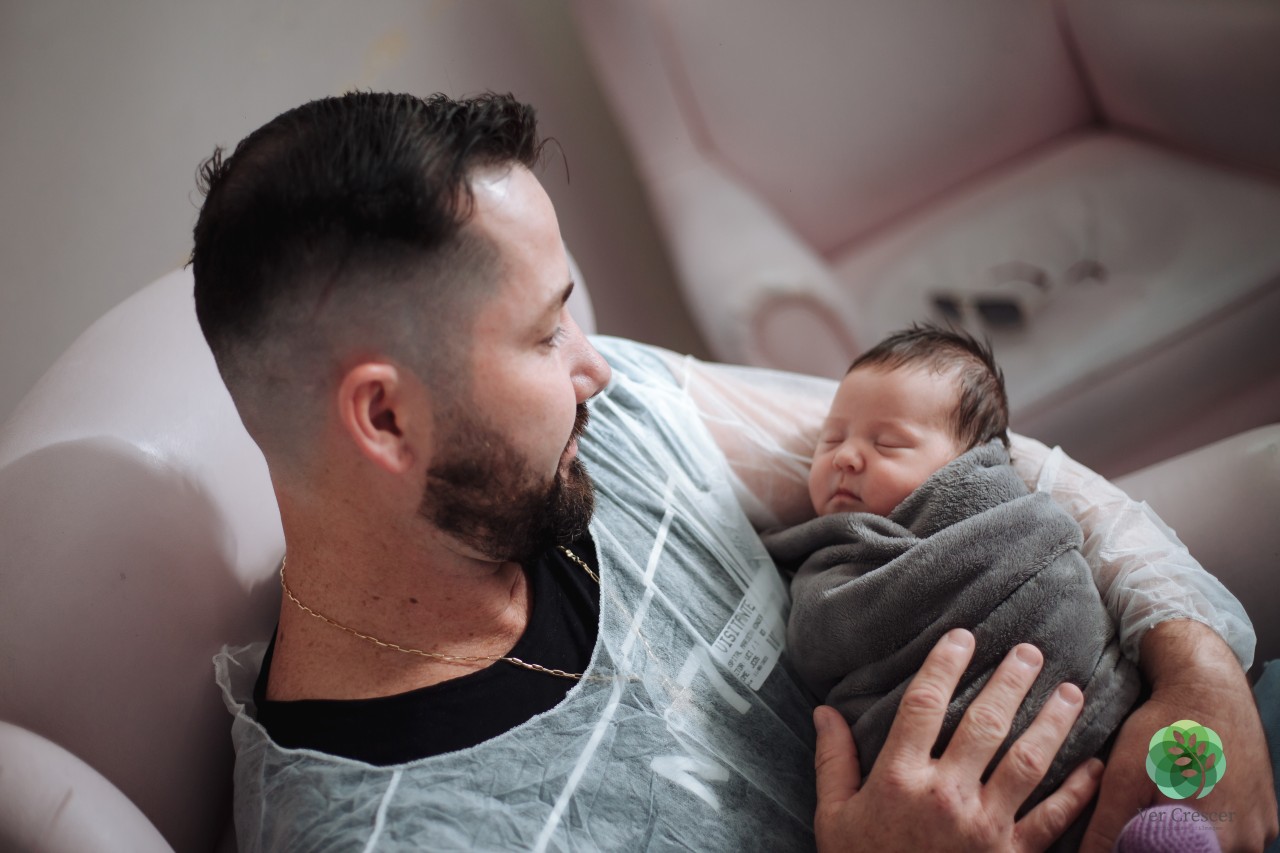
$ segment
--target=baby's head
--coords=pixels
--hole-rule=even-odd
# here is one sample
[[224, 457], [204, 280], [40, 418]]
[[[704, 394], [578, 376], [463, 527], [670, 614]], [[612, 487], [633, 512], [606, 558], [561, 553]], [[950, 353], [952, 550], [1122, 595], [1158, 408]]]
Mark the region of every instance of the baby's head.
[[841, 383], [819, 435], [809, 479], [810, 498], [818, 515], [855, 511], [887, 515], [932, 474], [969, 449], [997, 437], [1008, 446], [1008, 406], [1001, 373], [988, 347], [967, 334], [928, 325], [916, 325], [890, 336], [854, 361]]

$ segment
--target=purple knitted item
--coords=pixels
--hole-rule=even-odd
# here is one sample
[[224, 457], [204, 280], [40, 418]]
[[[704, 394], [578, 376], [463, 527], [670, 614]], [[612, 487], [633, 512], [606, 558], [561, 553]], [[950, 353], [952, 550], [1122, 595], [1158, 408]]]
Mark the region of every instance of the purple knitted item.
[[1186, 805], [1162, 805], [1147, 809], [1130, 820], [1119, 835], [1113, 849], [1114, 853], [1221, 853], [1221, 848], [1212, 824], [1202, 819], [1193, 820], [1191, 816], [1200, 814]]

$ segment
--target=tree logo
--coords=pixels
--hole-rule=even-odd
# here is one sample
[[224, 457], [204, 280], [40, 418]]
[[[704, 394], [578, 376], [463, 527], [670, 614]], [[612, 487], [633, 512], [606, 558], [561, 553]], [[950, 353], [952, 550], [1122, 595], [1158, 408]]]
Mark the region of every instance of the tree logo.
[[1208, 794], [1226, 772], [1226, 760], [1221, 739], [1218, 733], [1192, 720], [1180, 720], [1156, 732], [1152, 737], [1146, 762], [1147, 773], [1163, 794], [1173, 799], [1202, 798]]

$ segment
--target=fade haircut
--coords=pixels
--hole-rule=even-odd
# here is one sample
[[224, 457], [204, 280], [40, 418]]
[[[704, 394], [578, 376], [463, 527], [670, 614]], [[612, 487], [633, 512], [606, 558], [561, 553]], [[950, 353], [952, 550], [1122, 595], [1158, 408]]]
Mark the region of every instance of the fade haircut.
[[391, 357], [415, 372], [440, 394], [457, 394], [466, 387], [464, 340], [480, 296], [491, 293], [497, 280], [497, 248], [464, 227], [475, 204], [469, 179], [478, 168], [535, 166], [540, 153], [534, 110], [508, 95], [488, 94], [459, 102], [440, 94], [424, 99], [404, 94], [354, 93], [313, 101], [282, 114], [242, 140], [227, 159], [220, 148], [200, 168], [200, 188], [205, 197], [194, 231], [193, 265], [197, 318], [246, 427], [268, 456], [295, 456], [300, 442], [322, 422], [327, 396], [353, 358]]
[[1008, 405], [1002, 372], [996, 363], [989, 344], [963, 331], [927, 324], [917, 323], [884, 339], [853, 362], [848, 372], [863, 367], [875, 367], [888, 370], [902, 368], [924, 368], [935, 374], [953, 377], [959, 388], [959, 402], [948, 419], [952, 434], [966, 450], [997, 438], [1008, 448]]

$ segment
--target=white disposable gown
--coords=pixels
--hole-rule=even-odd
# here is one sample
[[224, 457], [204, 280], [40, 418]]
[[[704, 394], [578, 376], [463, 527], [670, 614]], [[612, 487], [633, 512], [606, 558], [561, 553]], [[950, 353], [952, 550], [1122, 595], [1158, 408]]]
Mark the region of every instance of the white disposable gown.
[[[791, 671], [783, 649], [788, 593], [755, 533], [755, 527], [792, 522], [810, 512], [805, 484], [814, 435], [835, 389], [831, 381], [707, 364], [625, 341], [601, 337], [596, 344], [614, 368], [614, 381], [591, 404], [591, 426], [579, 449], [597, 486], [597, 509], [591, 528], [600, 560], [600, 633], [589, 669], [560, 705], [505, 734], [466, 750], [385, 768], [274, 744], [253, 718], [252, 689], [266, 643], [225, 650], [215, 660], [217, 678], [234, 721], [237, 836], [243, 853], [265, 850], [811, 850], [814, 804], [812, 702]], [[1057, 496], [1086, 529], [1086, 555], [1131, 657], [1144, 630], [1167, 617], [1193, 617], [1216, 628], [1245, 662], [1252, 657], [1253, 634], [1241, 606], [1173, 540], [1147, 510], [1061, 455], [1020, 438], [1013, 449], [1024, 478]]]

